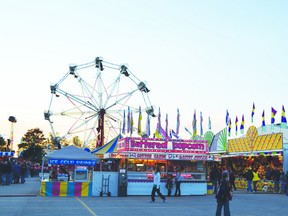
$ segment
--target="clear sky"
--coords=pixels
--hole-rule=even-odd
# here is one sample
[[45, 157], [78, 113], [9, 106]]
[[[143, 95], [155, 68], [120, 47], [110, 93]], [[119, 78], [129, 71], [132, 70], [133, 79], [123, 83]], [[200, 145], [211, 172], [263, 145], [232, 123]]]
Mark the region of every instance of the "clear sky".
[[70, 63], [80, 64], [92, 61], [98, 56], [112, 63], [127, 63], [134, 74], [146, 81], [149, 87], [151, 103], [161, 110], [163, 125], [165, 113], [169, 114], [169, 127], [175, 130], [177, 109], [179, 107], [181, 117], [180, 136], [187, 137], [184, 126], [192, 130], [193, 111], [196, 110], [198, 119], [201, 110], [204, 120], [203, 125], [205, 133], [208, 126], [208, 116], [211, 116], [212, 130], [215, 133], [225, 127], [225, 117], [227, 108], [234, 124], [236, 115], [240, 125], [242, 113], [245, 117], [245, 132], [251, 124], [251, 112], [253, 101], [256, 107], [254, 121], [255, 126], [261, 126], [261, 114], [265, 109], [266, 117], [266, 125], [270, 123], [272, 105], [277, 110], [276, 123], [280, 122], [282, 104], [288, 109], [287, 87], [288, 49], [288, 2], [284, 0], [273, 1], [263, 0], [248, 1], [206, 0], [104, 0], [46, 0], [7, 0], [0, 2], [0, 49], [1, 75], [0, 94], [1, 98], [0, 117], [0, 132], [5, 138], [9, 138], [10, 128], [9, 116], [15, 116], [18, 121], [14, 126], [14, 142], [18, 141], [30, 129], [38, 127], [46, 134], [51, 131], [49, 124], [44, 120], [43, 111], [48, 108], [50, 100], [50, 83], [58, 81], [67, 71]]

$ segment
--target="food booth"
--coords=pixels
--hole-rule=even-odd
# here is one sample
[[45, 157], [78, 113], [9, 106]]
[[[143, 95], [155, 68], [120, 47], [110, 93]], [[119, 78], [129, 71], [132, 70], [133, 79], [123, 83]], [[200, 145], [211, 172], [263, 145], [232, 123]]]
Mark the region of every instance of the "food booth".
[[[117, 140], [117, 151], [104, 153], [103, 160], [111, 165], [116, 160], [119, 168], [116, 172], [104, 172], [103, 171], [93, 173], [93, 182], [95, 181], [93, 192], [92, 191], [93, 196], [99, 196], [99, 192], [101, 189], [101, 178], [110, 176], [110, 188], [111, 196], [115, 196], [119, 195], [119, 191], [123, 180], [119, 180], [118, 176], [126, 176], [127, 191], [126, 195], [150, 195], [153, 183], [153, 174], [155, 167], [160, 167], [161, 173], [161, 192], [166, 195], [168, 190], [164, 187], [168, 177], [175, 177], [178, 167], [181, 171], [182, 180], [181, 185], [181, 195], [203, 195], [207, 194], [206, 167], [208, 161], [214, 158], [208, 155], [208, 142], [205, 140], [166, 140], [154, 138], [143, 138], [128, 137]], [[175, 185], [171, 193], [173, 194], [175, 190]], [[108, 149], [112, 149], [109, 147], [102, 147]]]
[[222, 156], [221, 162], [222, 166], [229, 167], [233, 170], [236, 175], [235, 183], [237, 188], [247, 189], [247, 182], [244, 176], [246, 171], [249, 167], [258, 169], [257, 170], [260, 175], [261, 181], [257, 183], [257, 190], [273, 191], [274, 186], [273, 181], [267, 174], [271, 169], [278, 168], [282, 169], [285, 173], [285, 168], [284, 162], [286, 162], [284, 153], [286, 150], [283, 146], [283, 136], [288, 129], [282, 129], [278, 125], [278, 128], [276, 124], [274, 129], [267, 128], [267, 131], [262, 131], [261, 127], [257, 130], [255, 126], [250, 126], [245, 136], [240, 138], [234, 139], [230, 139], [228, 142], [228, 153]]
[[[58, 150], [53, 152], [45, 156], [43, 160], [42, 166], [40, 195], [43, 196], [92, 196], [92, 181], [89, 168], [94, 167], [98, 158], [94, 155], [82, 149], [76, 147], [71, 145]], [[43, 173], [45, 163], [50, 167], [48, 176]]]

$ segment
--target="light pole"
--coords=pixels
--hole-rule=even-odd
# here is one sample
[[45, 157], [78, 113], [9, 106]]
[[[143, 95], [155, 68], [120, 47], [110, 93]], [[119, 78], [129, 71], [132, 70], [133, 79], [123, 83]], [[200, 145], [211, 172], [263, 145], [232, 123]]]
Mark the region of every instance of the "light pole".
[[10, 138], [9, 140], [8, 138], [7, 147], [7, 151], [12, 150], [13, 150], [13, 138], [14, 134], [13, 136], [14, 130], [14, 123], [15, 123], [17, 122], [16, 117], [12, 116], [9, 116], [8, 120], [11, 122]]

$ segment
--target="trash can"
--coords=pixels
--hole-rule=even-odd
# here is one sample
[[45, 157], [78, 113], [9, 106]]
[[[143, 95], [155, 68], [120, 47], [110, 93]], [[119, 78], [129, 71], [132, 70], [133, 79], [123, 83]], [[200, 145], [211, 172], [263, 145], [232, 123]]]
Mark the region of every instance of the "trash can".
[[207, 194], [209, 195], [213, 194], [213, 186], [212, 182], [207, 182]]

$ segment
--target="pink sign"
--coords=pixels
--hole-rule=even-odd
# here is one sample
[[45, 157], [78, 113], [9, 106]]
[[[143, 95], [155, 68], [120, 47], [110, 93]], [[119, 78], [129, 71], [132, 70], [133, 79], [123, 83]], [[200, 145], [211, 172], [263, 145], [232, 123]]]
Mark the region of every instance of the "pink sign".
[[177, 153], [200, 154], [207, 154], [208, 152], [208, 142], [205, 140], [167, 140], [147, 138], [145, 139], [139, 138], [127, 137], [118, 141], [118, 152], [146, 152], [173, 153]]
[[123, 158], [138, 159], [142, 159], [161, 160], [203, 160], [201, 161], [213, 160], [213, 156], [196, 154], [193, 155], [189, 154], [185, 154], [157, 153], [149, 153], [135, 152], [131, 152], [129, 153], [106, 153], [104, 156], [104, 158]]

